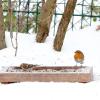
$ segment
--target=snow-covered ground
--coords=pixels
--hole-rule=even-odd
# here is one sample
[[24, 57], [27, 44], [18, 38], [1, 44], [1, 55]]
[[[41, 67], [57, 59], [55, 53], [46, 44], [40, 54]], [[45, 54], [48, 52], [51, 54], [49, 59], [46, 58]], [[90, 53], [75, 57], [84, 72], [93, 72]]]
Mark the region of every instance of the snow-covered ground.
[[0, 70], [3, 68], [1, 67], [17, 65], [19, 66], [22, 63], [28, 63], [41, 65], [54, 66], [56, 65], [61, 66], [61, 65], [64, 66], [70, 65], [74, 66], [76, 63], [73, 58], [74, 52], [74, 51], [79, 50], [83, 51], [83, 52], [85, 56], [84, 65], [88, 66], [93, 67], [94, 75], [94, 80], [91, 82], [85, 84], [83, 83], [71, 83], [67, 82], [63, 83], [62, 82], [58, 83], [50, 82], [49, 83], [43, 82], [42, 83], [36, 82], [26, 82], [10, 84], [6, 85], [2, 84], [0, 84], [0, 98], [3, 98], [0, 100], [12, 100], [17, 99], [22, 100], [34, 100], [32, 99], [41, 100], [68, 100], [66, 99], [73, 100], [96, 100], [100, 100], [100, 52], [100, 46], [99, 48], [100, 42], [100, 31], [96, 31], [96, 25], [94, 25], [78, 31], [68, 32], [67, 32], [61, 52], [58, 52], [53, 49], [53, 43], [54, 37], [51, 35], [47, 38], [45, 43], [36, 43], [35, 40], [35, 34], [23, 34], [19, 33], [18, 36], [18, 52], [16, 57], [14, 56], [15, 52], [15, 51], [12, 47], [11, 43], [10, 42], [10, 37], [9, 32], [6, 32], [6, 38], [7, 48], [0, 50]]

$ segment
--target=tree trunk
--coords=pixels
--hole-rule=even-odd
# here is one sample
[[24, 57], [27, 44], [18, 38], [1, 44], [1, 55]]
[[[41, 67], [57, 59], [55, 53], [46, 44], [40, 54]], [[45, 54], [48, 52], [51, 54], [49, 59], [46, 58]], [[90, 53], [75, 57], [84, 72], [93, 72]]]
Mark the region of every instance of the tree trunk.
[[6, 47], [5, 38], [5, 32], [4, 27], [3, 14], [2, 4], [2, 0], [0, 0], [0, 49], [2, 49]]
[[13, 12], [11, 2], [11, 0], [9, 0], [8, 3], [8, 32], [9, 30], [11, 34], [10, 34], [12, 37], [12, 29], [13, 23], [12, 22], [13, 14], [12, 16]]
[[54, 40], [54, 45], [53, 46], [56, 51], [61, 51], [61, 50], [63, 43], [67, 28], [68, 28], [68, 25], [73, 14], [77, 0], [68, 0], [63, 14], [60, 22], [58, 28], [56, 36]]
[[38, 32], [36, 37], [36, 41], [40, 43], [45, 41], [45, 40], [49, 33], [50, 25], [52, 20], [53, 12], [54, 14], [54, 9], [56, 6], [56, 1], [58, 0], [47, 0], [46, 2], [41, 9], [41, 11], [39, 19], [38, 28]]
[[45, 0], [41, 0], [42, 2], [42, 8], [44, 6], [45, 2]]

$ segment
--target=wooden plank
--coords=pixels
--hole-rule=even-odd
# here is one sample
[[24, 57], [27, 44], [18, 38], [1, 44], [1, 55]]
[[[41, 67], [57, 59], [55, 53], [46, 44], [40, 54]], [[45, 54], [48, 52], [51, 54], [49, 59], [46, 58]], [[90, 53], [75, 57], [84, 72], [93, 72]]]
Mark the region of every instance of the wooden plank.
[[87, 69], [89, 70], [85, 72], [0, 72], [0, 82], [20, 82], [31, 81], [46, 82], [54, 81], [55, 82], [89, 82], [93, 80], [93, 71], [92, 67]]

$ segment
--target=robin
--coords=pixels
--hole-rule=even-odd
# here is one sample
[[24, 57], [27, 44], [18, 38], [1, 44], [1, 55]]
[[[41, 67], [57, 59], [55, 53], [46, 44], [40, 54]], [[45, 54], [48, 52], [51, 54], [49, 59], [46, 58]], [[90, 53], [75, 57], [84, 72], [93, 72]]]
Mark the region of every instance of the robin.
[[84, 55], [82, 51], [78, 50], [74, 52], [75, 54], [74, 55], [74, 59], [76, 62], [76, 67], [78, 62], [79, 64], [80, 62], [81, 66], [82, 66], [84, 59]]

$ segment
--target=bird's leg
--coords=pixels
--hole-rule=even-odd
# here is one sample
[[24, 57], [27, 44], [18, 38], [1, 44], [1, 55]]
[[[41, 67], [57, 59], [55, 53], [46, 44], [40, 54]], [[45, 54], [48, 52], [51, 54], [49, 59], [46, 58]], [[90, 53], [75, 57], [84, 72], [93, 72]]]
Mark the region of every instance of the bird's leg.
[[83, 66], [83, 62], [81, 62], [81, 69]]
[[75, 66], [77, 67], [77, 61]]
[[75, 67], [74, 72], [76, 72], [77, 68], [77, 61]]
[[81, 63], [81, 67], [82, 69], [82, 65]]

